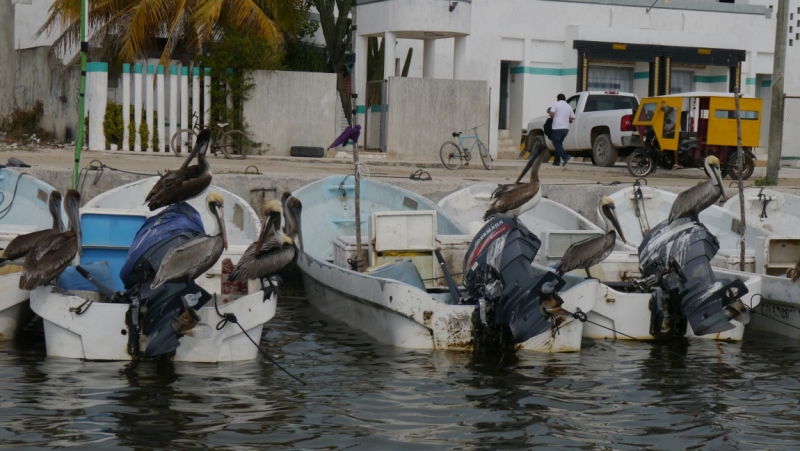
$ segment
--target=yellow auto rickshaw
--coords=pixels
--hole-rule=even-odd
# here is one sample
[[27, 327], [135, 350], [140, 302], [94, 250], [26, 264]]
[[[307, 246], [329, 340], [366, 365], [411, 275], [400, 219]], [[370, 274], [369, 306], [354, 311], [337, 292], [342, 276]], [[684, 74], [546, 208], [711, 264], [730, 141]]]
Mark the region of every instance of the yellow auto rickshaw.
[[[705, 158], [712, 154], [720, 160], [722, 177], [738, 178], [737, 132], [734, 93], [691, 92], [678, 94], [644, 98], [635, 114], [633, 123], [642, 138], [643, 147], [632, 152], [628, 161], [628, 172], [635, 177], [646, 177], [660, 167], [668, 169], [689, 168], [702, 168]], [[758, 98], [739, 97], [743, 155], [742, 178], [747, 179], [753, 174], [756, 158], [752, 148], [759, 146], [761, 125], [762, 100]]]

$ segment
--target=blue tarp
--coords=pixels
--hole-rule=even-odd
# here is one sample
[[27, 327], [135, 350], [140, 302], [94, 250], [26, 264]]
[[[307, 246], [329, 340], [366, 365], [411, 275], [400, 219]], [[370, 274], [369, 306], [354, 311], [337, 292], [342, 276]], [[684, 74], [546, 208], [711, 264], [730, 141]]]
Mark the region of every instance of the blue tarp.
[[188, 231], [194, 231], [204, 235], [205, 231], [199, 213], [187, 203], [182, 203], [180, 210], [177, 204], [173, 204], [164, 209], [161, 213], [151, 217], [145, 222], [136, 234], [132, 244], [129, 249], [127, 258], [124, 265], [120, 271], [120, 278], [126, 285], [135, 264], [144, 253], [154, 245], [171, 236]]

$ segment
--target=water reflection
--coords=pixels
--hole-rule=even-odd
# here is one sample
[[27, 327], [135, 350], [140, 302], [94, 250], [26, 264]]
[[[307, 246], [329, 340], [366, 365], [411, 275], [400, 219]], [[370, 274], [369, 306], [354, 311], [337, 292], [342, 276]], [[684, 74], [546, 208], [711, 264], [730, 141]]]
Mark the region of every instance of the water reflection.
[[[381, 345], [369, 337], [317, 312], [302, 299], [288, 298], [281, 303], [277, 317], [266, 326], [262, 342], [268, 352], [309, 385], [301, 386], [263, 360], [222, 365], [173, 364], [167, 361], [133, 362], [88, 362], [46, 358], [43, 340], [35, 332], [16, 342], [0, 344], [0, 438], [3, 447], [48, 448], [79, 445], [87, 448], [170, 449], [468, 449], [472, 450], [548, 448], [557, 449], [794, 449], [800, 434], [800, 370], [797, 342], [753, 335], [740, 344], [695, 339], [650, 343], [585, 341], [581, 353], [555, 355], [509, 351], [456, 352], [404, 350]], [[285, 295], [303, 296], [285, 289]]]

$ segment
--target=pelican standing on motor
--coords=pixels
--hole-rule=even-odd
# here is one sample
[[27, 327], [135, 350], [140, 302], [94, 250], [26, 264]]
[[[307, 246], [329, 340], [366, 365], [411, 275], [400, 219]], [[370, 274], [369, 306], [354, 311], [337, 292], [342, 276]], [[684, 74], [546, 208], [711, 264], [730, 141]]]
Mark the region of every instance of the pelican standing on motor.
[[[205, 129], [198, 136], [194, 147], [181, 168], [174, 171], [169, 171], [158, 180], [146, 197], [145, 201], [151, 211], [176, 203], [184, 202], [200, 195], [211, 183], [212, 177], [206, 155], [210, 143], [211, 133], [210, 129]], [[188, 166], [189, 162], [197, 155], [197, 165]]]
[[[272, 279], [276, 273], [294, 264], [298, 255], [298, 247], [295, 242], [301, 234], [301, 223], [302, 203], [296, 198], [289, 196], [285, 198], [286, 211], [282, 209], [280, 204], [276, 199], [265, 204], [264, 211], [265, 221], [260, 232], [258, 241], [250, 245], [227, 279], [232, 281], [256, 279], [268, 281], [269, 286], [264, 289], [266, 296], [279, 293], [278, 289]], [[287, 228], [286, 234], [281, 230], [280, 223], [282, 213], [286, 216]]]
[[606, 233], [602, 235], [589, 238], [573, 244], [566, 250], [556, 270], [557, 275], [562, 276], [566, 273], [576, 269], [585, 269], [588, 278], [592, 278], [589, 268], [605, 260], [614, 249], [616, 244], [617, 231], [622, 241], [626, 242], [616, 215], [614, 201], [609, 197], [603, 196], [600, 202], [600, 209], [605, 217]]
[[224, 218], [224, 199], [220, 193], [213, 191], [207, 195], [206, 204], [208, 209], [217, 222], [216, 230], [214, 235], [199, 235], [181, 244], [170, 249], [165, 255], [151, 286], [152, 290], [167, 282], [186, 282], [193, 280], [213, 267], [228, 246]]
[[61, 214], [62, 194], [54, 189], [50, 194], [48, 202], [53, 221], [52, 228], [37, 231], [15, 237], [6, 247], [3, 254], [0, 258], [0, 266], [19, 260], [15, 263], [21, 264], [27, 254], [41, 241], [64, 232], [64, 225], [61, 218]]
[[65, 232], [53, 235], [40, 241], [34, 248], [30, 250], [25, 258], [19, 284], [20, 289], [29, 291], [46, 284], [60, 275], [70, 264], [76, 255], [81, 252], [81, 240], [82, 236], [79, 212], [80, 204], [80, 193], [73, 189], [69, 189], [66, 194], [64, 200], [65, 209], [68, 216], [70, 229]]
[[[492, 194], [493, 201], [489, 209], [484, 213], [484, 222], [493, 217], [514, 218], [535, 207], [540, 201], [542, 197], [541, 186], [538, 174], [541, 165], [545, 157], [549, 152], [545, 146], [538, 146], [536, 155], [529, 160], [515, 183], [500, 185]], [[528, 183], [519, 183], [525, 173], [530, 170], [530, 179]]]
[[721, 196], [725, 200], [724, 190], [721, 183], [722, 178], [720, 168], [720, 163], [717, 157], [713, 156], [708, 156], [704, 163], [705, 171], [709, 176], [709, 180], [688, 189], [680, 193], [675, 200], [669, 214], [668, 220], [668, 224], [672, 224], [676, 220], [682, 218], [697, 218], [700, 212], [717, 202]]

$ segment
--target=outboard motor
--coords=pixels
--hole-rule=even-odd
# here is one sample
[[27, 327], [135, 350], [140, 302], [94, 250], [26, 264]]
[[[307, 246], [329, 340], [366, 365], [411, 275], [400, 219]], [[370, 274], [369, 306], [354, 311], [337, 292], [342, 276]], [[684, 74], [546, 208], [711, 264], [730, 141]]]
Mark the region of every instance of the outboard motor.
[[467, 302], [478, 306], [472, 320], [478, 332], [475, 343], [493, 343], [502, 344], [508, 330], [516, 343], [522, 343], [552, 327], [551, 316], [541, 309], [540, 297], [555, 295], [567, 282], [551, 272], [536, 276], [530, 266], [541, 245], [540, 240], [516, 219], [494, 218], [486, 223], [476, 235], [466, 253], [464, 263], [465, 272], [463, 279], [468, 295]]
[[735, 328], [730, 322], [725, 307], [742, 297], [748, 290], [741, 280], [717, 280], [710, 265], [720, 246], [719, 241], [704, 225], [690, 218], [681, 218], [668, 225], [666, 221], [657, 225], [644, 239], [639, 248], [639, 267], [643, 278], [642, 282], [650, 287], [654, 295], [651, 305], [651, 334], [656, 337], [666, 335], [685, 335], [687, 319], [696, 336], [726, 331]]
[[175, 204], [169, 206], [145, 222], [137, 233], [129, 250], [127, 259], [120, 272], [120, 276], [127, 290], [125, 298], [132, 299], [131, 308], [127, 316], [130, 335], [128, 350], [131, 355], [138, 354], [139, 332], [148, 336], [143, 357], [153, 357], [173, 352], [180, 344], [181, 335], [173, 329], [173, 321], [184, 312], [183, 296], [200, 294], [197, 310], [211, 299], [211, 295], [192, 281], [188, 283], [167, 283], [151, 291], [150, 286], [167, 252], [173, 247], [184, 243], [193, 237], [204, 233], [204, 228], [199, 213], [189, 205], [185, 203], [179, 206]]

